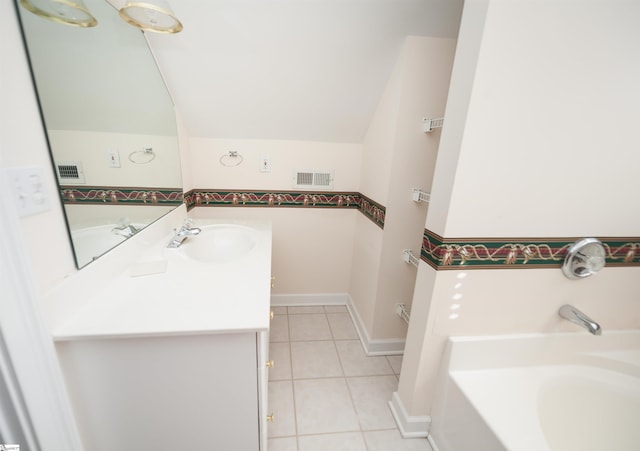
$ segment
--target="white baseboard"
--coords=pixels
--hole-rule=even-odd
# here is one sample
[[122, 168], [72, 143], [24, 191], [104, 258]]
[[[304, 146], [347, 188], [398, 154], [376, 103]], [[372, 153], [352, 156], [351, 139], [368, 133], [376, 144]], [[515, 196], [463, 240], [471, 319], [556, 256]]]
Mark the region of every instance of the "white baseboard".
[[392, 355], [401, 355], [404, 353], [405, 343], [405, 339], [372, 339], [370, 338], [354, 304], [350, 296], [347, 295], [347, 301], [346, 306], [351, 316], [364, 349], [365, 353], [369, 356]]
[[409, 416], [397, 392], [393, 392], [391, 401], [389, 401], [389, 406], [397, 426], [401, 434], [405, 438], [423, 438], [428, 437], [428, 433], [431, 422], [431, 416]]
[[345, 293], [327, 293], [325, 294], [277, 294], [271, 295], [271, 306], [303, 306], [326, 305], [346, 305], [349, 295]]
[[439, 451], [439, 449], [437, 445], [433, 439], [431, 435], [430, 434], [427, 438], [428, 441], [432, 449], [432, 451]]
[[328, 305], [345, 305], [352, 319], [365, 352], [369, 356], [394, 355], [403, 355], [405, 344], [405, 339], [371, 339], [368, 334], [365, 327], [349, 294], [345, 293], [326, 293], [324, 294], [277, 294], [271, 295], [270, 305], [274, 307], [283, 306], [305, 306]]

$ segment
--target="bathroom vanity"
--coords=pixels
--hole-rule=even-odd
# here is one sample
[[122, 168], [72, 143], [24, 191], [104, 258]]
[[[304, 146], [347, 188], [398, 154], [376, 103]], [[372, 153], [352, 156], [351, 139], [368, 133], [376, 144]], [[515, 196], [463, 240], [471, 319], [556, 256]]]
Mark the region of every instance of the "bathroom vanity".
[[85, 449], [94, 451], [125, 450], [187, 449], [191, 451], [216, 449], [266, 451], [267, 393], [271, 266], [271, 228], [266, 222], [219, 223], [200, 219], [195, 226], [202, 228], [200, 235], [187, 238], [177, 249], [165, 248], [172, 234], [144, 246], [147, 250], [54, 327], [53, 333], [60, 362]]

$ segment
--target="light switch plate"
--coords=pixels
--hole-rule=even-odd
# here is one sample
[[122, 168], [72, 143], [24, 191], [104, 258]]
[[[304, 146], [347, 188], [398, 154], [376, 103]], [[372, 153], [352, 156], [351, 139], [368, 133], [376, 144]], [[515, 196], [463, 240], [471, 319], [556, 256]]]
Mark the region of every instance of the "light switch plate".
[[262, 156], [260, 160], [260, 171], [263, 172], [267, 172], [265, 173], [271, 172], [271, 161], [269, 157], [267, 156]]
[[117, 150], [113, 149], [108, 149], [107, 152], [107, 162], [109, 167], [116, 168], [120, 168], [121, 166], [120, 160], [119, 153]]
[[7, 171], [14, 194], [15, 200], [19, 215], [22, 217], [31, 215], [46, 211], [50, 209], [50, 200], [45, 188], [43, 167], [39, 166], [30, 166], [28, 167], [18, 167], [8, 168]]

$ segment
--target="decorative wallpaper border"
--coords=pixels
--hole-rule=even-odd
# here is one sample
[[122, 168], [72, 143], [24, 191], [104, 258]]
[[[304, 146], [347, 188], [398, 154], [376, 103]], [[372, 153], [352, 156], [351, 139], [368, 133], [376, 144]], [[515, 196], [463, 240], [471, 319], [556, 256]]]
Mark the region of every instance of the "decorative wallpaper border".
[[[476, 269], [492, 269], [560, 267], [564, 260], [568, 247], [581, 238], [468, 238], [462, 239], [450, 238], [443, 238], [425, 228], [422, 242], [421, 259], [437, 270]], [[599, 238], [604, 244], [606, 255], [606, 266], [640, 266], [640, 237]]]
[[60, 194], [64, 204], [118, 204], [122, 205], [126, 204], [141, 205], [180, 205], [184, 199], [182, 188], [142, 188], [138, 187], [134, 188], [98, 186], [67, 186], [60, 186]]
[[[248, 191], [244, 190], [226, 191], [196, 189], [183, 193], [182, 188], [139, 188], [65, 185], [60, 187], [60, 194], [64, 204], [157, 205], [179, 205], [184, 202], [189, 210], [195, 207], [257, 207], [278, 208], [283, 207], [306, 208], [340, 208], [357, 209], [380, 228], [384, 228], [386, 210], [384, 206], [357, 192]], [[568, 247], [582, 237], [558, 238], [444, 238], [425, 228], [422, 242], [421, 259], [436, 270], [534, 268], [557, 268], [561, 266]], [[600, 238], [605, 248], [607, 266], [640, 266], [640, 237]]]
[[356, 208], [375, 224], [383, 229], [386, 212], [385, 207], [357, 192], [304, 192], [282, 191], [247, 191], [243, 190], [231, 191], [203, 190], [198, 189], [190, 191], [185, 194], [185, 202], [188, 209], [198, 206], [211, 207], [274, 207], [331, 208]]

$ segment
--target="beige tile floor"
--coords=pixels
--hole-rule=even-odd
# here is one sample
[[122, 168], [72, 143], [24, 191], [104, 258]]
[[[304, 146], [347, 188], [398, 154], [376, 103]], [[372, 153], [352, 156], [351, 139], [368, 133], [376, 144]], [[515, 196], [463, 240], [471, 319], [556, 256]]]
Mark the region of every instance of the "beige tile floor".
[[268, 451], [432, 451], [426, 439], [403, 439], [398, 432], [388, 406], [392, 393], [396, 391], [402, 356], [366, 357], [349, 314], [344, 306], [315, 306], [310, 307], [275, 307], [270, 336], [270, 357], [275, 363], [269, 374], [269, 411], [274, 413], [274, 422], [269, 424], [268, 439]]

